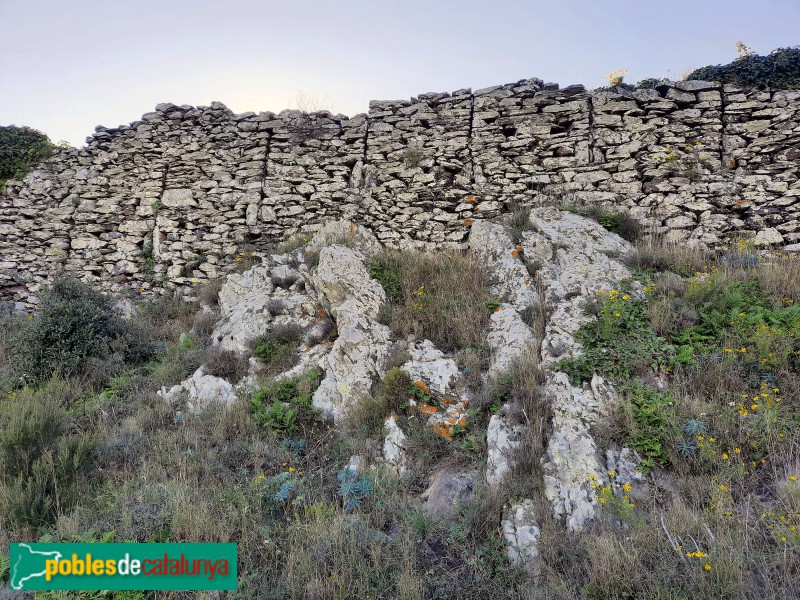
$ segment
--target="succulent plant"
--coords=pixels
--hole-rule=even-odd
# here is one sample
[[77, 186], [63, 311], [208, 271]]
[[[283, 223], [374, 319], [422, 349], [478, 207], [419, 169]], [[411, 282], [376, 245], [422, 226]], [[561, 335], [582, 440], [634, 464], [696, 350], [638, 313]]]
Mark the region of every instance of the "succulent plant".
[[707, 429], [707, 425], [704, 420], [698, 419], [689, 419], [684, 427], [684, 432], [686, 435], [693, 436], [698, 434], [702, 434], [706, 433]]

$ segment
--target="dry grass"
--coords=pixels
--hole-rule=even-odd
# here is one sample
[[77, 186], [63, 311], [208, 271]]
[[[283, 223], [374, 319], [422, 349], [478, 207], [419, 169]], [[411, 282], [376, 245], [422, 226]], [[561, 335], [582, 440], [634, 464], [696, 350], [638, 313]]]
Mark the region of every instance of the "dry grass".
[[456, 351], [463, 348], [478, 347], [484, 343], [490, 315], [487, 304], [490, 300], [486, 270], [472, 254], [449, 251], [433, 254], [425, 254], [387, 250], [375, 257], [370, 264], [371, 272], [387, 289], [391, 310], [388, 320], [395, 336], [402, 338], [412, 334], [419, 338], [429, 339], [438, 347], [446, 351]]
[[712, 260], [712, 254], [700, 248], [683, 243], [672, 243], [665, 241], [662, 236], [652, 235], [636, 241], [635, 246], [635, 252], [626, 258], [625, 262], [629, 268], [639, 271], [665, 272], [669, 271], [685, 276], [693, 275], [708, 268]]

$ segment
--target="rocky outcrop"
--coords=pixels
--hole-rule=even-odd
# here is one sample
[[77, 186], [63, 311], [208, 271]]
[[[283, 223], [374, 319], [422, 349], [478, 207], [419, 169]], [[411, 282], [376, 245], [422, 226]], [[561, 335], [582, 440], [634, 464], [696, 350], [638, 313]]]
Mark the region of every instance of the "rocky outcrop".
[[248, 342], [264, 334], [272, 327], [283, 324], [294, 324], [305, 328], [313, 325], [316, 314], [316, 299], [307, 285], [308, 267], [302, 263], [302, 253], [278, 255], [265, 258], [263, 263], [243, 272], [229, 274], [219, 293], [220, 320], [212, 333], [212, 342], [223, 349], [243, 353], [249, 350]]
[[383, 458], [384, 462], [396, 475], [401, 476], [405, 475], [409, 470], [408, 442], [406, 436], [397, 423], [396, 415], [392, 415], [385, 420], [384, 427], [386, 433], [383, 450]]
[[374, 383], [382, 376], [390, 348], [390, 333], [388, 328], [378, 322], [378, 312], [386, 299], [384, 290], [378, 282], [370, 277], [365, 266], [366, 257], [360, 251], [341, 246], [328, 246], [321, 249], [319, 264], [311, 280], [320, 298], [327, 306], [337, 325], [338, 336], [330, 352], [321, 363], [327, 374], [313, 396], [313, 403], [326, 417], [338, 420], [345, 415], [349, 407], [362, 398], [370, 395]]
[[178, 402], [185, 399], [187, 408], [190, 413], [199, 413], [213, 404], [220, 404], [227, 407], [234, 403], [237, 399], [237, 395], [232, 384], [225, 379], [211, 375], [205, 373], [204, 367], [199, 367], [192, 376], [169, 389], [163, 388], [156, 393], [169, 402]]
[[532, 500], [526, 500], [516, 503], [505, 509], [501, 525], [502, 534], [507, 543], [507, 554], [511, 564], [524, 570], [533, 575], [538, 574], [541, 566], [538, 547], [541, 535], [541, 531], [537, 524], [535, 509]]
[[[592, 318], [584, 313], [582, 304], [594, 298], [599, 290], [614, 288], [621, 281], [630, 277], [629, 271], [618, 259], [632, 250], [631, 245], [591, 220], [552, 208], [539, 208], [531, 211], [530, 219], [535, 230], [524, 233], [521, 245], [525, 254], [550, 255], [550, 260], [543, 262], [540, 272], [541, 283], [547, 291], [547, 300], [555, 309], [549, 318], [542, 343], [540, 367], [551, 370], [559, 360], [578, 355], [581, 351], [581, 343], [574, 337], [581, 325]], [[589, 478], [604, 479], [606, 470], [601, 466], [597, 447], [589, 430], [616, 401], [614, 389], [598, 375], [594, 376], [588, 389], [571, 385], [566, 374], [550, 371], [542, 388], [552, 410], [552, 431], [544, 461], [545, 494], [550, 501], [555, 515], [565, 521], [568, 531], [580, 531], [595, 514], [595, 500]]]
[[486, 478], [487, 484], [493, 487], [498, 487], [505, 477], [510, 473], [515, 461], [515, 455], [524, 438], [526, 430], [524, 425], [516, 420], [514, 415], [509, 414], [510, 408], [505, 406], [490, 418], [487, 430], [487, 443], [488, 449]]

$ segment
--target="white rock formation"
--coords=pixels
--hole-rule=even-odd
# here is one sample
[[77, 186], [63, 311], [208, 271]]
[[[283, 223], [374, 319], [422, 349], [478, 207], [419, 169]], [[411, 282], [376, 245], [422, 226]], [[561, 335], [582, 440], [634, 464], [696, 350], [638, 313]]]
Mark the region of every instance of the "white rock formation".
[[470, 247], [478, 258], [492, 274], [495, 281], [491, 288], [493, 295], [499, 298], [505, 298], [518, 312], [533, 305], [537, 300], [536, 290], [532, 283], [530, 274], [522, 261], [510, 235], [502, 224], [495, 223], [488, 221], [476, 221], [473, 225], [470, 233], [469, 242]]
[[539, 555], [538, 545], [541, 535], [541, 531], [537, 524], [533, 502], [528, 499], [521, 502], [513, 504], [505, 510], [501, 525], [503, 536], [508, 541], [507, 554], [512, 565], [521, 568], [534, 575], [539, 572], [541, 566]]
[[300, 255], [275, 255], [266, 259], [264, 263], [257, 265], [242, 273], [229, 274], [219, 293], [219, 301], [221, 317], [212, 334], [212, 342], [224, 349], [243, 353], [249, 351], [249, 341], [267, 332], [273, 324], [296, 324], [307, 328], [314, 323], [316, 298], [306, 284], [303, 266], [298, 271], [286, 264], [291, 260], [299, 260]]
[[232, 384], [222, 378], [205, 374], [202, 365], [192, 376], [169, 389], [163, 388], [156, 393], [167, 401], [177, 401], [185, 394], [188, 410], [192, 413], [199, 413], [213, 403], [219, 403], [225, 406], [233, 404], [238, 398]]
[[383, 451], [383, 458], [385, 463], [399, 476], [405, 475], [409, 467], [409, 460], [407, 446], [407, 437], [397, 424], [397, 417], [393, 414], [385, 420], [384, 427], [386, 434]]
[[[633, 250], [630, 244], [591, 220], [553, 208], [532, 209], [530, 219], [537, 231], [523, 233], [522, 247], [525, 253], [546, 257], [548, 243], [552, 249], [551, 260], [543, 262], [540, 272], [541, 282], [547, 290], [547, 301], [556, 307], [549, 319], [542, 344], [541, 367], [551, 369], [560, 360], [578, 355], [582, 348], [575, 335], [582, 324], [593, 318], [584, 314], [581, 306], [601, 289], [611, 289], [630, 276], [629, 271], [616, 259]], [[595, 502], [589, 479], [590, 475], [602, 480], [605, 473], [598, 458], [598, 450], [590, 431], [591, 425], [601, 418], [616, 397], [614, 389], [601, 378], [594, 375], [589, 389], [571, 386], [566, 373], [550, 372], [543, 389], [553, 410], [552, 432], [544, 460], [545, 494], [550, 501], [555, 515], [564, 519], [569, 531], [579, 531], [594, 516]]]
[[424, 382], [434, 392], [444, 395], [452, 395], [461, 396], [464, 391], [459, 384], [461, 373], [454, 360], [445, 356], [443, 352], [436, 348], [430, 340], [424, 340], [410, 343], [407, 350], [411, 359], [400, 367], [409, 373], [412, 380]]
[[492, 358], [488, 373], [491, 378], [509, 370], [516, 359], [529, 352], [534, 342], [534, 336], [529, 326], [525, 323], [517, 310], [509, 304], [503, 303], [498, 310], [491, 315], [490, 322], [490, 329], [487, 336], [487, 342], [491, 350]]
[[340, 246], [329, 246], [321, 250], [318, 268], [312, 278], [312, 282], [319, 296], [329, 305], [331, 314], [336, 320], [338, 335], [329, 354], [320, 363], [327, 373], [313, 397], [313, 405], [320, 409], [326, 417], [339, 420], [353, 403], [370, 394], [373, 385], [383, 373], [390, 348], [389, 328], [377, 322], [378, 313], [385, 300], [385, 293], [380, 284], [369, 276], [365, 266], [365, 256], [360, 251]]
[[498, 487], [511, 470], [514, 463], [516, 451], [521, 443], [525, 432], [525, 427], [520, 423], [515, 422], [512, 416], [508, 415], [504, 407], [491, 417], [487, 430], [487, 444], [488, 448], [486, 480], [491, 487]]

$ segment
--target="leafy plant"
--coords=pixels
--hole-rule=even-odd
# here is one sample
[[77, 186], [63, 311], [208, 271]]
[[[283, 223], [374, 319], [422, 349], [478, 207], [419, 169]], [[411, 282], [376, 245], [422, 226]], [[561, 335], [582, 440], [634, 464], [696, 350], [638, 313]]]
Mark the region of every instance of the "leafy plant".
[[10, 125], [11, 126], [0, 126], [0, 179], [4, 184], [6, 179], [22, 179], [35, 164], [53, 154], [55, 146], [45, 134], [33, 128]]
[[121, 318], [115, 310], [111, 299], [73, 278], [59, 277], [43, 292], [37, 314], [25, 323], [14, 341], [14, 345], [18, 354], [17, 367], [20, 376], [31, 382], [41, 381], [56, 373], [67, 376], [93, 371], [101, 375], [123, 363], [142, 364], [154, 358], [160, 347], [156, 340], [151, 339], [143, 328]]
[[587, 307], [597, 318], [581, 325], [576, 337], [582, 342], [584, 347], [579, 357], [562, 360], [557, 367], [568, 374], [573, 384], [590, 380], [593, 374], [601, 374], [623, 382], [633, 375], [644, 374], [647, 370], [668, 364], [675, 349], [654, 333], [646, 311], [647, 300], [635, 298], [624, 291], [612, 290], [599, 294], [597, 303]]
[[250, 406], [251, 414], [260, 425], [288, 435], [298, 433], [301, 424], [315, 421], [318, 414], [312, 403], [312, 396], [321, 381], [321, 370], [316, 369], [297, 379], [282, 379], [275, 380], [260, 388], [254, 393], [250, 400]]
[[377, 280], [381, 285], [386, 293], [389, 302], [397, 304], [403, 300], [403, 295], [398, 274], [392, 267], [391, 262], [379, 256], [373, 259], [369, 266], [369, 271], [370, 277]]
[[639, 381], [634, 381], [626, 391], [628, 403], [624, 410], [629, 412], [629, 419], [625, 428], [625, 436], [629, 445], [639, 451], [644, 457], [658, 464], [666, 464], [668, 460], [667, 447], [676, 436], [676, 430], [673, 398], [669, 392], [658, 392], [651, 387], [643, 384]]
[[339, 484], [338, 492], [342, 499], [345, 510], [352, 511], [362, 507], [365, 500], [372, 496], [374, 489], [373, 481], [366, 474], [362, 475], [358, 475], [346, 469], [342, 469], [337, 476], [337, 480]]
[[695, 436], [699, 434], [703, 434], [707, 432], [707, 424], [702, 419], [692, 419], [688, 420], [683, 429], [684, 433], [688, 436]]
[[756, 54], [749, 52], [740, 54], [739, 58], [725, 65], [707, 66], [693, 71], [687, 76], [688, 80], [718, 81], [725, 83], [731, 83], [749, 87], [784, 89], [800, 89], [800, 47], [787, 47], [774, 50], [766, 56]]

